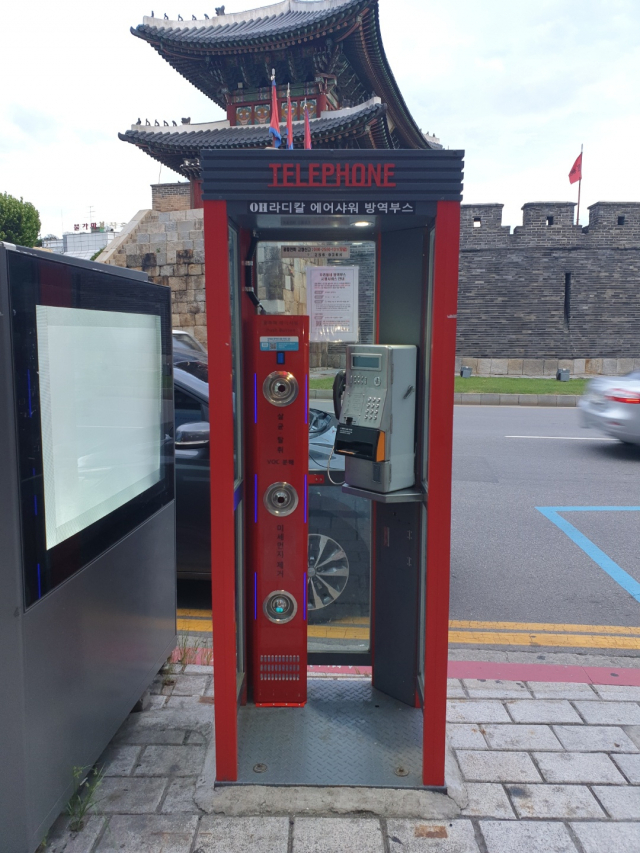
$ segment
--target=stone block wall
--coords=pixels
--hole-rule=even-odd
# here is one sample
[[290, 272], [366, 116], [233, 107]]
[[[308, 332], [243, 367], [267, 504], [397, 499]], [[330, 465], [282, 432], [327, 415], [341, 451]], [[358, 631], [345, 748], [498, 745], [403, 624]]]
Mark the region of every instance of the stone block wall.
[[583, 228], [573, 224], [575, 204], [568, 202], [537, 202], [523, 205], [523, 224], [512, 231], [501, 223], [502, 205], [462, 205], [457, 346], [458, 359], [481, 374], [508, 375], [553, 375], [558, 367], [568, 366], [574, 375], [628, 372], [640, 357], [640, 203], [599, 202], [589, 207], [589, 225]]
[[205, 345], [207, 340], [205, 304], [203, 214], [203, 209], [164, 212], [151, 210], [140, 217], [135, 227], [128, 230], [126, 237], [115, 244], [107, 256], [98, 260], [118, 266], [146, 272], [151, 281], [172, 288], [172, 326], [189, 332]]
[[152, 209], [161, 212], [168, 212], [176, 210], [187, 210], [191, 208], [191, 186], [189, 182], [177, 182], [179, 183], [151, 185], [152, 195]]
[[[552, 376], [559, 367], [570, 368], [572, 375], [621, 374], [640, 367], [640, 203], [599, 202], [589, 207], [589, 225], [583, 228], [573, 225], [573, 202], [542, 202], [523, 205], [523, 224], [512, 231], [502, 224], [502, 204], [462, 205], [457, 346], [457, 365], [465, 364], [481, 375], [511, 375]], [[202, 209], [140, 211], [97, 260], [147, 272], [152, 281], [172, 288], [173, 327], [185, 329], [206, 345], [203, 219]], [[258, 254], [258, 291], [268, 310], [302, 314], [306, 312], [306, 267], [324, 261], [304, 259], [281, 259], [277, 244], [262, 244]], [[373, 342], [375, 282], [375, 250], [372, 243], [351, 245], [351, 259], [326, 261], [329, 265], [358, 264], [360, 272], [359, 313], [361, 342]], [[344, 367], [345, 344], [312, 344], [311, 367]], [[188, 189], [189, 184], [168, 185]]]

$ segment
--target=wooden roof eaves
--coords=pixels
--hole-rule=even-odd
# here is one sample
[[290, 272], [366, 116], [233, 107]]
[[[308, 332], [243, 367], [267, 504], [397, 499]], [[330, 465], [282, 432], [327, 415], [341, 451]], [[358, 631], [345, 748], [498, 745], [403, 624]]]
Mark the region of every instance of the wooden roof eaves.
[[[370, 78], [377, 82], [378, 86], [375, 90], [386, 104], [397, 131], [407, 142], [407, 148], [431, 148], [412, 116], [401, 93], [385, 54], [380, 31], [377, 2], [371, 16], [363, 17], [361, 25], [348, 41], [354, 42], [362, 63], [368, 69]], [[377, 56], [378, 63], [372, 62], [372, 56]]]
[[271, 49], [280, 49], [324, 37], [353, 24], [353, 19], [369, 11], [367, 4], [372, 0], [362, 0], [365, 9], [351, 7], [340, 21], [339, 14], [342, 10], [338, 6], [331, 17], [313, 24], [296, 27], [277, 35], [275, 41], [271, 34], [260, 36], [249, 36], [235, 40], [221, 41], [216, 45], [194, 42], [185, 42], [170, 35], [165, 37], [159, 27], [156, 34], [146, 33], [136, 27], [131, 27], [130, 32], [135, 36], [155, 47], [178, 42], [181, 48], [195, 54], [211, 54], [212, 48], [217, 53], [230, 54], [237, 53], [242, 50]]

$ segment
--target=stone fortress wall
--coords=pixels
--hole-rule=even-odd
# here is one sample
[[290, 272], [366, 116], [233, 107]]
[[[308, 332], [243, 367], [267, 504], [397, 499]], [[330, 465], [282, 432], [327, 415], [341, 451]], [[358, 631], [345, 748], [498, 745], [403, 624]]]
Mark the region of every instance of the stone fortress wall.
[[640, 367], [640, 203], [599, 202], [589, 207], [589, 224], [585, 227], [574, 225], [574, 202], [534, 202], [523, 205], [523, 224], [513, 229], [502, 225], [502, 204], [462, 205], [457, 343], [457, 366], [468, 365], [479, 375], [554, 375], [558, 367], [568, 367], [573, 375], [621, 374]]
[[[536, 202], [523, 205], [523, 224], [513, 229], [502, 225], [502, 204], [462, 205], [457, 347], [456, 368], [467, 364], [478, 375], [554, 376], [558, 367], [567, 367], [574, 376], [621, 374], [640, 367], [640, 203], [599, 202], [589, 207], [589, 226], [575, 226], [573, 202]], [[147, 272], [151, 280], [172, 288], [173, 327], [185, 329], [206, 345], [204, 269], [203, 210], [185, 208], [186, 191], [180, 192], [180, 185], [170, 185], [170, 192], [154, 187], [154, 205], [163, 209], [142, 210], [96, 260]], [[281, 259], [276, 245], [266, 243], [258, 250], [258, 292], [268, 311], [303, 314], [306, 310], [306, 266], [316, 262], [305, 259]], [[360, 265], [360, 340], [373, 341], [375, 254], [373, 243], [351, 244], [351, 260], [328, 262]], [[310, 366], [336, 368], [344, 365], [344, 344], [313, 344]]]

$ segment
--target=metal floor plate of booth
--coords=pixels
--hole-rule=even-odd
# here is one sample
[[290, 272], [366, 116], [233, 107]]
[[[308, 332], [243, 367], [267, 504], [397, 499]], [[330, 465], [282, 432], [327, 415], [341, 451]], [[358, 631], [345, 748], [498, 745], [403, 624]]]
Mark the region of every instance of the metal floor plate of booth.
[[308, 684], [308, 702], [304, 708], [258, 708], [253, 705], [242, 706], [239, 711], [239, 765], [238, 784], [259, 784], [279, 786], [359, 786], [397, 788], [420, 788], [422, 761], [422, 711], [404, 704], [372, 688], [370, 680], [336, 680], [328, 678], [310, 678]]

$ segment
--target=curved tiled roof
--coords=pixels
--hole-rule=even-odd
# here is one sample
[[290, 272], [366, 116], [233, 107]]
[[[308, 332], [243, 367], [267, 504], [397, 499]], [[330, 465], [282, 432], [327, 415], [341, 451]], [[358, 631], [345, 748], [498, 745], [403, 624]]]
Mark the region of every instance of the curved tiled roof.
[[[184, 165], [184, 160], [197, 160], [202, 149], [255, 148], [270, 147], [269, 125], [229, 126], [227, 121], [202, 125], [184, 125], [174, 128], [160, 128], [149, 126], [135, 125], [129, 130], [118, 135], [121, 140], [134, 144], [159, 161], [186, 177], [193, 178], [199, 176], [199, 165], [195, 163]], [[393, 149], [386, 117], [386, 107], [376, 98], [358, 107], [323, 113], [320, 118], [310, 120], [313, 147], [344, 147], [355, 142], [355, 147]], [[304, 121], [293, 122], [294, 140], [295, 147], [304, 147]]]
[[313, 35], [315, 30], [334, 24], [338, 24], [348, 15], [366, 6], [371, 0], [285, 0], [283, 2], [249, 11], [222, 15], [214, 18], [192, 21], [167, 20], [148, 17], [143, 18], [143, 24], [132, 30], [134, 35], [149, 40], [159, 37], [165, 41], [196, 46], [233, 46], [276, 38], [280, 41], [289, 37], [297, 37], [303, 30], [305, 36]]
[[292, 77], [292, 64], [287, 69], [286, 52], [298, 46], [306, 50], [314, 44], [332, 55], [339, 49], [343, 60], [346, 79], [357, 80], [358, 96], [351, 99], [357, 102], [375, 93], [387, 104], [395, 147], [416, 149], [436, 147], [427, 141], [408, 110], [385, 55], [380, 30], [377, 0], [286, 0], [280, 3], [258, 9], [197, 21], [173, 21], [147, 17], [142, 24], [131, 30], [134, 35], [148, 42], [181, 74], [200, 90], [222, 107], [226, 109], [225, 73], [235, 73], [237, 66], [247, 55], [264, 54], [262, 85], [268, 85], [267, 64], [278, 66], [278, 83], [297, 82]]

